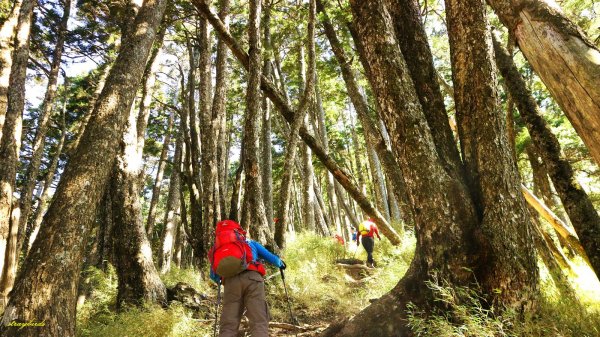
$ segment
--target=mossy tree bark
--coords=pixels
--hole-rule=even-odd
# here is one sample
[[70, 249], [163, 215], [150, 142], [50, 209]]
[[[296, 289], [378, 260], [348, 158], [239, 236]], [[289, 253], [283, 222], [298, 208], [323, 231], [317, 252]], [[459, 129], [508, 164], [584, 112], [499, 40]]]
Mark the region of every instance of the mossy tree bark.
[[[96, 103], [92, 117], [77, 148], [67, 166], [40, 229], [40, 239], [36, 240], [19, 273], [8, 304], [3, 316], [0, 330], [4, 336], [75, 336], [75, 308], [78, 284], [85, 247], [98, 206], [102, 198], [115, 162], [120, 141], [130, 108], [141, 79], [148, 56], [168, 0], [147, 0], [140, 9], [133, 25], [135, 32], [125, 41], [106, 81], [106, 85]], [[20, 329], [8, 327], [7, 323], [14, 321], [44, 321], [46, 326]]]
[[14, 1], [9, 14], [0, 28], [0, 140], [2, 137], [2, 131], [5, 120], [8, 103], [8, 91], [10, 76], [12, 65], [13, 42], [15, 31], [18, 25], [19, 15], [23, 0]]

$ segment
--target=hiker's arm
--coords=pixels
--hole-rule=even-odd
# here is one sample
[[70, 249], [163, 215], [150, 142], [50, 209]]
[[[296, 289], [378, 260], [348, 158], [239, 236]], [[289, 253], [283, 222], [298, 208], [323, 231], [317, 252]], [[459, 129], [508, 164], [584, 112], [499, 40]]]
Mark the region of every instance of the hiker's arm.
[[374, 232], [379, 240], [381, 240], [381, 238], [379, 234], [378, 228], [375, 228]]
[[278, 268], [282, 267], [282, 262], [280, 258], [270, 252], [264, 247], [258, 243], [254, 241], [253, 240], [251, 244], [252, 244], [256, 250], [257, 254], [257, 257], [262, 259]]

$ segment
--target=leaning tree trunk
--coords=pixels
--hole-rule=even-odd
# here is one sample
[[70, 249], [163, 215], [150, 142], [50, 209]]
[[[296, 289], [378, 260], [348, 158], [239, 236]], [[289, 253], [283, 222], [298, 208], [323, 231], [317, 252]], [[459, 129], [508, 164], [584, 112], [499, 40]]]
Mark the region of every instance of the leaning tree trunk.
[[8, 91], [12, 62], [13, 43], [15, 31], [18, 25], [19, 15], [23, 0], [16, 0], [13, 4], [10, 13], [0, 28], [0, 140], [2, 137], [2, 131], [8, 105]]
[[[537, 290], [538, 273], [534, 248], [530, 232], [530, 218], [525, 201], [520, 191], [520, 180], [518, 170], [507, 139], [505, 116], [499, 102], [490, 26], [487, 20], [484, 1], [445, 0], [446, 5], [454, 87], [454, 98], [462, 156], [468, 176], [468, 182], [478, 214], [481, 220], [480, 229], [486, 241], [483, 249], [486, 255], [485, 267], [475, 273], [483, 290], [494, 301], [520, 309], [531, 301]], [[499, 291], [501, 296], [491, 295]], [[508, 241], [515, 245], [506, 245]]]
[[250, 50], [249, 55], [248, 87], [246, 97], [246, 107], [244, 127], [244, 159], [245, 189], [243, 207], [244, 218], [245, 222], [242, 226], [249, 228], [251, 236], [260, 242], [265, 243], [272, 238], [268, 226], [263, 199], [261, 178], [258, 160], [259, 146], [259, 133], [257, 122], [260, 117], [261, 105], [260, 84], [262, 69], [262, 61], [260, 36], [261, 0], [250, 0], [250, 15], [248, 27], [248, 33]]
[[32, 156], [25, 174], [25, 182], [21, 192], [19, 204], [20, 204], [21, 215], [19, 224], [17, 242], [17, 250], [20, 251], [24, 240], [25, 231], [31, 209], [33, 192], [37, 182], [37, 178], [41, 161], [43, 154], [45, 139], [57, 91], [57, 86], [62, 57], [67, 31], [67, 26], [70, 16], [71, 0], [65, 0], [63, 8], [63, 15], [58, 27], [57, 38], [54, 51], [53, 51], [51, 68], [48, 74], [48, 82], [47, 87], [38, 121], [38, 125], [32, 145]]
[[541, 155], [544, 165], [548, 173], [578, 236], [588, 256], [596, 275], [600, 275], [600, 217], [587, 194], [579, 184], [575, 176], [573, 169], [566, 159], [561, 154], [561, 148], [557, 138], [552, 133], [544, 119], [536, 102], [517, 69], [511, 57], [498, 42], [494, 40], [494, 46], [496, 53], [497, 64], [505, 80], [511, 96], [514, 100], [525, 123], [537, 152]]
[[[75, 307], [80, 270], [87, 239], [114, 164], [121, 135], [153, 42], [166, 6], [167, 0], [147, 0], [140, 9], [133, 28], [136, 32], [123, 45], [107, 80], [106, 85], [95, 106], [94, 112], [79, 145], [65, 169], [60, 183], [56, 190], [54, 202], [50, 205], [40, 229], [39, 237], [44, 239], [36, 240], [19, 273], [7, 307], [4, 313], [0, 330], [4, 336], [75, 336]], [[12, 328], [6, 325], [14, 320], [23, 321], [44, 321], [46, 326], [20, 329]]]
[[24, 0], [19, 12], [16, 36], [14, 40], [14, 50], [7, 96], [7, 104], [6, 117], [2, 131], [3, 136], [0, 142], [0, 272], [4, 268], [8, 238], [11, 225], [11, 215], [13, 207], [13, 194], [15, 187], [17, 169], [21, 144], [22, 120], [25, 103], [25, 88], [26, 74], [29, 56], [30, 35], [33, 11], [36, 2], [32, 0]]
[[596, 163], [600, 164], [600, 50], [589, 40], [578, 26], [567, 18], [557, 5], [542, 0], [488, 0], [503, 24], [508, 28], [510, 36], [514, 38], [525, 57], [542, 80], [588, 148]]
[[[376, 221], [383, 235], [387, 237], [393, 245], [398, 245], [401, 241], [400, 237], [368, 199], [353, 183], [353, 178], [330, 157], [323, 149], [315, 138], [307, 132], [306, 128], [301, 127], [299, 131], [300, 138], [310, 147], [314, 154], [334, 177], [337, 181], [360, 206], [363, 211]], [[243, 51], [239, 43], [235, 40], [216, 15], [210, 10], [209, 6], [198, 0], [193, 0], [194, 5], [202, 15], [206, 17], [210, 22], [219, 36], [224, 39], [234, 55], [245, 69], [249, 69], [249, 61], [248, 54]], [[274, 105], [289, 124], [293, 124], [294, 117], [298, 112], [288, 104], [285, 94], [280, 92], [264, 75], [261, 79], [261, 88]]]

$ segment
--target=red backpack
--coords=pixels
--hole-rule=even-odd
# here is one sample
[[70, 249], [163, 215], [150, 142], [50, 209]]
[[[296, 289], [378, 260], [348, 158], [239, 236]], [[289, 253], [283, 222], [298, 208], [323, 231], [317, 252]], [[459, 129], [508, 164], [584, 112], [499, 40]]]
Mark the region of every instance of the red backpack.
[[247, 269], [253, 260], [252, 251], [245, 238], [246, 233], [237, 222], [230, 220], [225, 220], [217, 223], [215, 231], [215, 242], [208, 254], [209, 259], [211, 263], [213, 271], [222, 278], [226, 278], [234, 276]]

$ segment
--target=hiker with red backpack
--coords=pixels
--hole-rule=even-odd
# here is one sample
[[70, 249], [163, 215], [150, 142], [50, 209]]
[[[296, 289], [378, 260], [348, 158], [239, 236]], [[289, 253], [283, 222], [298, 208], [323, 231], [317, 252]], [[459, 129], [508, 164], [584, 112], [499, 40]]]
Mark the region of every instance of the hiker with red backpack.
[[261, 261], [263, 260], [283, 270], [287, 267], [284, 262], [257, 242], [246, 238], [246, 233], [237, 222], [230, 220], [226, 220], [218, 222], [215, 231], [215, 243], [208, 253], [209, 260], [211, 264], [210, 271], [210, 278], [219, 285], [224, 285], [223, 306], [220, 323], [219, 337], [238, 336], [238, 331], [241, 318], [245, 308], [251, 332], [252, 337], [268, 337], [268, 330], [269, 316], [267, 304], [265, 298], [264, 281], [263, 277], [266, 272], [265, 267]]
[[[375, 234], [380, 241], [381, 239], [377, 226], [371, 218], [370, 218], [359, 224], [358, 231], [356, 237], [356, 242], [358, 247], [361, 241], [363, 246], [367, 252], [368, 255], [367, 260], [367, 266], [374, 267], [375, 263], [373, 258], [374, 242], [375, 244], [374, 237]], [[362, 240], [360, 239], [362, 235]]]

